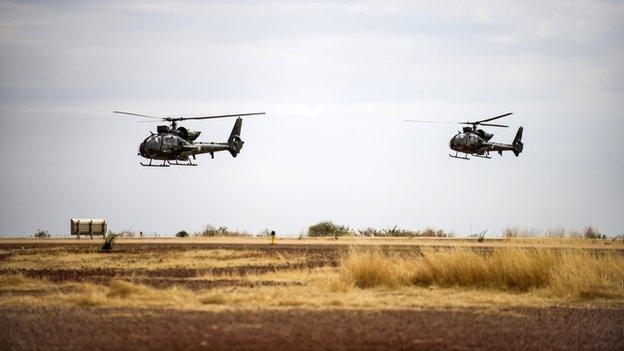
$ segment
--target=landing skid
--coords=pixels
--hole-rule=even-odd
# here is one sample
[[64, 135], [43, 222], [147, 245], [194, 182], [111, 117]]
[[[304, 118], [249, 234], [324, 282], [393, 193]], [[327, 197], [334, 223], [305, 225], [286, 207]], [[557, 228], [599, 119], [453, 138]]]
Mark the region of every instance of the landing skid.
[[145, 167], [168, 167], [171, 165], [166, 162], [168, 161], [163, 161], [163, 163], [161, 164], [152, 164], [153, 159], [150, 159], [149, 163], [147, 164], [143, 164], [145, 163], [140, 162], [141, 165]]
[[192, 162], [189, 158], [188, 161], [188, 163], [179, 163], [176, 159], [174, 164], [172, 161], [168, 161], [169, 165], [176, 166], [197, 166], [197, 164]]
[[154, 164], [152, 163], [153, 159], [150, 159], [149, 163], [146, 164], [141, 162], [139, 164], [145, 167], [160, 167], [181, 166], [197, 166], [197, 164], [192, 162], [189, 158], [188, 163], [181, 163], [177, 160], [173, 161], [167, 160], [162, 161], [162, 164]]
[[[453, 158], [461, 159], [466, 160], [470, 160], [467, 153], [463, 157], [458, 155], [460, 153], [458, 152], [457, 151], [455, 155], [449, 154], [450, 157]], [[471, 156], [481, 158], [487, 159], [491, 159], [491, 156], [490, 158], [489, 153], [487, 153], [482, 155], [478, 154], [470, 154]]]
[[464, 157], [458, 156], [458, 152], [457, 151], [455, 155], [449, 154], [450, 157], [453, 158], [467, 160], [471, 159], [467, 157], [469, 155], [467, 154], [466, 153]]
[[481, 158], [490, 159], [492, 158], [488, 155], [482, 155], [472, 154], [472, 156]]

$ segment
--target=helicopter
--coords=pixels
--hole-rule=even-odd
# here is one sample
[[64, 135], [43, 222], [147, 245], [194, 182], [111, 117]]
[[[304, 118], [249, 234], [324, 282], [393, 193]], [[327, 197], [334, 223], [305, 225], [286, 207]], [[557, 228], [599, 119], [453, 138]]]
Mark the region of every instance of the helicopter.
[[[456, 151], [455, 155], [449, 154], [450, 157], [460, 159], [469, 160], [468, 155], [482, 158], [491, 159], [488, 152], [495, 151], [502, 155], [503, 151], [512, 151], [517, 158], [523, 150], [522, 136], [523, 132], [523, 126], [519, 127], [515, 136], [511, 144], [499, 143], [490, 141], [494, 134], [487, 133], [482, 129], [478, 129], [477, 126], [486, 126], [506, 128], [510, 126], [500, 124], [484, 123], [514, 114], [510, 112], [505, 114], [477, 121], [457, 122], [424, 121], [420, 120], [404, 120], [407, 122], [432, 123], [448, 123], [470, 125], [467, 127], [463, 127], [461, 133], [460, 131], [450, 139], [449, 145], [452, 150]], [[459, 153], [464, 153], [466, 156], [460, 156]]]
[[[196, 154], [209, 153], [214, 160], [214, 152], [227, 151], [236, 158], [243, 146], [244, 142], [241, 138], [242, 116], [262, 115], [266, 112], [242, 113], [236, 114], [190, 117], [161, 117], [122, 111], [113, 111], [113, 113], [160, 120], [170, 122], [170, 125], [157, 125], [157, 133], [150, 132], [150, 136], [146, 137], [140, 145], [138, 155], [150, 160], [149, 163], [140, 162], [141, 166], [151, 167], [188, 166], [198, 166], [191, 159], [196, 160]], [[178, 122], [188, 120], [197, 120], [221, 118], [229, 117], [237, 117], [227, 142], [195, 142], [201, 133], [182, 126], [178, 126]], [[160, 160], [163, 164], [152, 164], [152, 160]]]

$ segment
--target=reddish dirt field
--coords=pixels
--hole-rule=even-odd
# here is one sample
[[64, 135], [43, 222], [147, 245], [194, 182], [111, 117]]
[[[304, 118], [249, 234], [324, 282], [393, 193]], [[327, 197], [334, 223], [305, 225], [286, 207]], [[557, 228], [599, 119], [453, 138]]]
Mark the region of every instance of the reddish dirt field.
[[62, 349], [95, 350], [273, 350], [424, 350], [439, 349], [462, 350], [476, 349], [487, 350], [621, 350], [624, 346], [624, 314], [622, 309], [525, 308], [504, 310], [495, 314], [485, 313], [470, 309], [459, 311], [432, 310], [420, 311], [305, 311], [301, 310], [246, 312], [194, 312], [175, 310], [149, 310], [76, 308], [70, 309], [34, 309], [23, 307], [0, 307], [0, 344], [4, 350], [39, 350]]

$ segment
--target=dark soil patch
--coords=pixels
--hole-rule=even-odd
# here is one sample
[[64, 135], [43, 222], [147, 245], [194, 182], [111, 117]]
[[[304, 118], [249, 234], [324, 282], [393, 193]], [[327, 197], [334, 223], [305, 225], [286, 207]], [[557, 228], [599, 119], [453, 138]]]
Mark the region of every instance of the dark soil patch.
[[259, 280], [253, 281], [237, 279], [216, 279], [206, 280], [184, 279], [172, 278], [164, 279], [158, 278], [154, 279], [146, 278], [129, 280], [133, 283], [147, 285], [156, 288], [169, 288], [175, 286], [177, 286], [196, 291], [224, 287], [251, 287], [274, 286], [304, 285], [300, 282], [288, 282], [268, 280]]
[[301, 310], [211, 313], [190, 311], [80, 308], [65, 309], [0, 306], [0, 343], [4, 350], [47, 350], [52, 349], [75, 350], [276, 350], [505, 350], [618, 350], [624, 347], [624, 307], [583, 309], [569, 308], [518, 308], [492, 314], [472, 309], [457, 311], [434, 310], [418, 311], [309, 311]]
[[189, 269], [183, 268], [161, 269], [129, 269], [107, 268], [71, 269], [52, 269], [48, 268], [38, 269], [4, 269], [0, 270], [0, 275], [15, 274], [22, 274], [27, 277], [32, 278], [45, 278], [54, 282], [77, 281], [88, 281], [117, 278], [124, 279], [136, 277], [167, 278], [191, 278], [201, 276], [206, 274], [221, 275], [233, 275], [244, 276], [250, 274], [261, 274], [280, 271], [322, 267], [329, 265], [333, 266], [338, 264], [333, 262], [327, 262], [323, 260], [309, 260], [303, 263], [289, 263], [258, 265], [248, 265], [228, 267], [217, 267], [205, 269]]

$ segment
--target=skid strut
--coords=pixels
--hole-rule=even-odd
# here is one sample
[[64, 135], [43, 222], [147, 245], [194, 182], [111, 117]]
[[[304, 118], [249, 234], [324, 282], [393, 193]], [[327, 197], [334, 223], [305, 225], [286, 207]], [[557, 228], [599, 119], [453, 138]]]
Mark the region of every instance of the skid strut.
[[174, 164], [172, 161], [168, 161], [169, 165], [176, 166], [197, 166], [197, 164], [192, 162], [190, 158], [186, 160], [189, 162], [187, 163], [179, 163], [178, 159], [177, 161], [176, 159]]
[[162, 164], [152, 164], [153, 159], [149, 159], [149, 163], [147, 164], [143, 164], [145, 163], [140, 162], [141, 165], [145, 167], [168, 167], [171, 165], [167, 164], [167, 161], [165, 161], [164, 160]]
[[455, 155], [449, 154], [450, 157], [453, 158], [467, 160], [471, 159], [469, 157], [468, 159], [468, 154], [466, 153], [464, 157], [458, 156], [458, 150]]
[[488, 152], [486, 152], [486, 153], [482, 155], [476, 154], [472, 154], [472, 156], [481, 158], [490, 159], [492, 158], [490, 157]]

